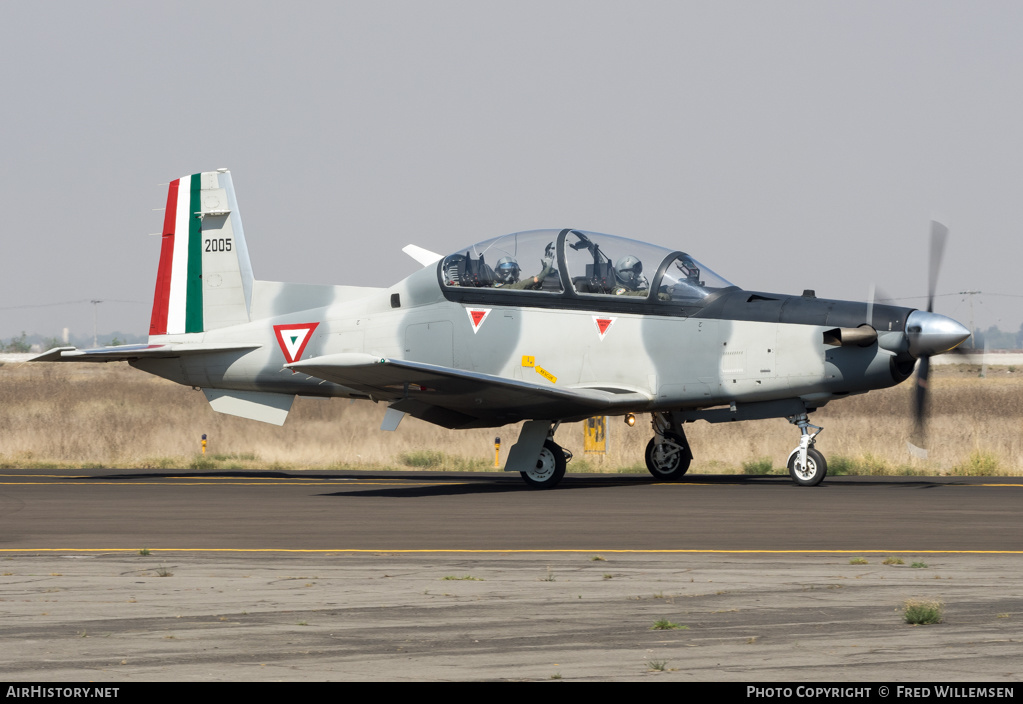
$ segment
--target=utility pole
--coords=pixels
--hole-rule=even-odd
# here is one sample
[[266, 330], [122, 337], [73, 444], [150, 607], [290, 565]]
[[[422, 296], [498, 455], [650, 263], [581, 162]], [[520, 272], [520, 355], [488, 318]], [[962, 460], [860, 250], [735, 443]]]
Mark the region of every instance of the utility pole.
[[981, 291], [976, 290], [960, 291], [960, 295], [969, 295], [970, 313], [970, 349], [976, 349], [974, 334], [974, 319], [973, 300], [973, 296], [981, 294]]
[[94, 329], [93, 346], [94, 348], [98, 347], [98, 336], [97, 332], [98, 312], [98, 305], [104, 301], [94, 299], [90, 301], [94, 306]]

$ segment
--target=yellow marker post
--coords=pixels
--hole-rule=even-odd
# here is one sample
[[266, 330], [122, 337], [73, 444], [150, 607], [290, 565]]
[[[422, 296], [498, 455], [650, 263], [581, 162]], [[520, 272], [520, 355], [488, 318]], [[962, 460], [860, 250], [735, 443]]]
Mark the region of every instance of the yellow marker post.
[[202, 438], [201, 445], [202, 455], [206, 455], [207, 441], [207, 435], [203, 433]]
[[499, 453], [501, 441], [499, 436], [495, 437], [495, 441], [494, 445], [495, 449], [495, 453], [494, 468], [499, 468], [500, 464], [499, 463]]

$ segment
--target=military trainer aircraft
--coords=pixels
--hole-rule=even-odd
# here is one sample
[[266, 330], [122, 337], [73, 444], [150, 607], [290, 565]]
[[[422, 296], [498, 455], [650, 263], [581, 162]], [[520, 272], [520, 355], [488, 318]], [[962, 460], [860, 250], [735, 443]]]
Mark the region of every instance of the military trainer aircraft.
[[[812, 290], [792, 295], [741, 290], [686, 253], [615, 236], [567, 228], [513, 233], [472, 244], [444, 257], [415, 246], [405, 248], [424, 268], [388, 288], [310, 285], [255, 280], [230, 173], [224, 169], [183, 177], [170, 183], [148, 344], [85, 349], [58, 347], [36, 357], [35, 361], [124, 361], [146, 372], [201, 389], [215, 411], [283, 425], [296, 395], [367, 399], [388, 404], [381, 429], [394, 431], [405, 414], [448, 428], [494, 427], [525, 421], [504, 466], [538, 489], [556, 486], [565, 473], [567, 453], [554, 440], [558, 425], [598, 415], [624, 416], [631, 426], [637, 413], [651, 413], [653, 433], [644, 457], [652, 476], [665, 481], [685, 475], [693, 456], [683, 428], [686, 422], [785, 418], [800, 429], [799, 442], [786, 461], [792, 478], [799, 485], [816, 485], [826, 476], [827, 464], [814, 442], [820, 428], [809, 423], [809, 413], [835, 399], [895, 385], [907, 379], [921, 359], [919, 408], [922, 415], [928, 358], [952, 349], [970, 335], [964, 326], [933, 311], [817, 298]], [[941, 247], [932, 247], [931, 303]], [[946, 231], [935, 223], [933, 238], [942, 245]]]

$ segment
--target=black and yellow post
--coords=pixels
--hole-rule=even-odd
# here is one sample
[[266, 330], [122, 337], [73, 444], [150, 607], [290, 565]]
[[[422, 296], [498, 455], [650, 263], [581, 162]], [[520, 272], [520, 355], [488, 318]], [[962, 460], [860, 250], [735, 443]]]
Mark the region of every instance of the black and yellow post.
[[587, 419], [584, 426], [584, 453], [592, 455], [605, 455], [607, 450], [607, 416], [599, 416]]

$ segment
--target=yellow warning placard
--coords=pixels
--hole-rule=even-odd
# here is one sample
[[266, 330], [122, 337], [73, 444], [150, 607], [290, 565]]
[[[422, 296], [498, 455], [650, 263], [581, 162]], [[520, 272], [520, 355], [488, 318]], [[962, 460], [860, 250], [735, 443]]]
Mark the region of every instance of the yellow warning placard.
[[584, 452], [587, 454], [605, 454], [607, 449], [607, 416], [599, 416], [587, 419], [584, 425]]
[[552, 383], [556, 383], [557, 379], [555, 376], [540, 366], [535, 367], [536, 372], [545, 378]]
[[522, 358], [522, 367], [534, 368], [535, 364], [535, 357], [531, 356], [524, 355]]

